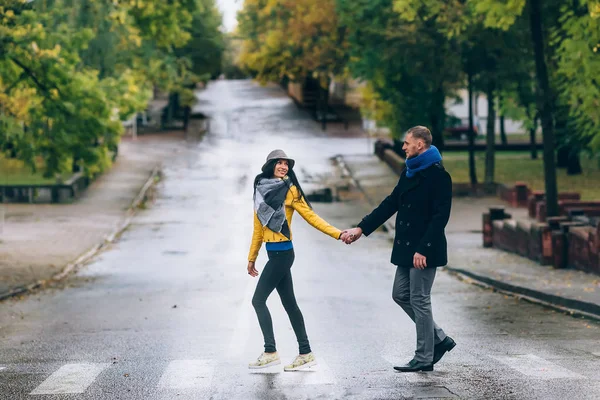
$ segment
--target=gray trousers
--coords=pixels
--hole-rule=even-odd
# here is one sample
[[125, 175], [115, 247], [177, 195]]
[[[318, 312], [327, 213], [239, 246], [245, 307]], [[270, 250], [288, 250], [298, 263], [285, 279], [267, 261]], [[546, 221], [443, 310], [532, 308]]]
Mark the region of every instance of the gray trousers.
[[436, 268], [425, 268], [423, 271], [413, 267], [406, 267], [398, 266], [396, 272], [393, 288], [392, 296], [394, 301], [403, 308], [407, 315], [414, 321], [416, 326], [417, 344], [414, 359], [419, 362], [426, 363], [433, 363], [434, 346], [445, 339], [446, 335], [442, 329], [434, 322], [432, 312], [430, 292], [433, 284], [436, 272]]

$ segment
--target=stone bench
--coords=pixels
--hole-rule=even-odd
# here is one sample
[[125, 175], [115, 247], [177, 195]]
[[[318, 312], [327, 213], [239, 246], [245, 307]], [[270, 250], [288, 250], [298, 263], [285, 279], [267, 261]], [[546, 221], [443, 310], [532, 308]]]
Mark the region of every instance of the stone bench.
[[598, 248], [594, 250], [595, 244], [594, 236], [595, 230], [594, 228], [587, 226], [582, 226], [578, 227], [570, 228], [568, 235], [568, 266], [573, 268], [590, 272], [600, 273], [598, 262]]
[[525, 182], [516, 182], [514, 186], [508, 186], [500, 183], [497, 187], [497, 196], [503, 200], [507, 202], [513, 207], [528, 207], [528, 199], [530, 194], [530, 190]]
[[66, 181], [61, 183], [49, 184], [21, 185], [0, 185], [0, 202], [25, 203], [58, 203], [69, 202], [79, 198], [88, 185], [90, 180], [83, 173], [78, 172]]
[[[580, 210], [580, 215], [596, 216], [600, 216], [600, 201], [590, 201], [568, 200], [559, 200], [558, 203], [559, 210], [559, 215], [568, 215], [573, 210]], [[536, 204], [535, 218], [542, 223], [546, 218], [546, 201], [538, 201]]]
[[[545, 195], [543, 191], [535, 191], [531, 193], [528, 199], [528, 213], [530, 218], [538, 219], [538, 221], [544, 221], [546, 214]], [[580, 201], [580, 194], [575, 192], [562, 192], [557, 195], [559, 201]]]

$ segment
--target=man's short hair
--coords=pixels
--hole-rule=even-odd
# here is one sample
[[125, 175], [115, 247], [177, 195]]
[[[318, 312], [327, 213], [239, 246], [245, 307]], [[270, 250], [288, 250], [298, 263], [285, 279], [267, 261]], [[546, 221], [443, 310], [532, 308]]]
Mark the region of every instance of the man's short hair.
[[430, 131], [427, 127], [421, 126], [417, 126], [410, 128], [406, 133], [406, 135], [410, 134], [416, 139], [424, 140], [422, 141], [425, 143], [426, 147], [430, 147], [432, 143], [432, 135]]

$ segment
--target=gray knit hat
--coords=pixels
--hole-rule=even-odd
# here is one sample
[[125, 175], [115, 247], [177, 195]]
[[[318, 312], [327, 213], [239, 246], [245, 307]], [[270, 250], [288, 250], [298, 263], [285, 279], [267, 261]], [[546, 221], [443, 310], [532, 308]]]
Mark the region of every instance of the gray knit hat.
[[283, 150], [277, 149], [272, 151], [271, 151], [267, 157], [265, 164], [261, 168], [264, 173], [265, 171], [267, 166], [270, 161], [275, 160], [283, 159], [288, 161], [288, 165], [291, 170], [294, 167], [295, 161], [287, 156]]

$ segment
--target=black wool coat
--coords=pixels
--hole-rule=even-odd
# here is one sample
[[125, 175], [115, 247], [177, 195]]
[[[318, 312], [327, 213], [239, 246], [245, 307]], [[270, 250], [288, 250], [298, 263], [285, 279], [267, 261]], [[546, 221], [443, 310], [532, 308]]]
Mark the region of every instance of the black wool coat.
[[418, 172], [411, 178], [406, 177], [406, 168], [402, 173], [398, 183], [390, 195], [383, 200], [379, 206], [366, 216], [362, 220], [358, 225], [366, 236], [370, 234], [396, 213], [395, 236], [391, 259], [392, 264], [404, 267], [413, 267], [413, 256], [417, 252], [425, 256], [428, 268], [447, 265], [447, 243], [444, 230], [449, 218], [451, 209], [452, 189], [451, 177], [442, 165], [438, 163]]

